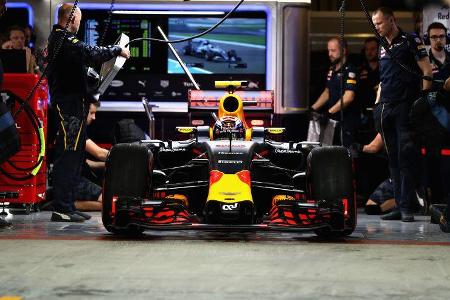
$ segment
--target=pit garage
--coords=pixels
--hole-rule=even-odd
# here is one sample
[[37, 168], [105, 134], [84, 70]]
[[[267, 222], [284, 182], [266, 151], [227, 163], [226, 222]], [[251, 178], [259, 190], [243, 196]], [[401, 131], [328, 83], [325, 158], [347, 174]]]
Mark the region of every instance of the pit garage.
[[[214, 299], [444, 299], [449, 292], [450, 241], [447, 204], [450, 200], [450, 104], [450, 63], [449, 4], [444, 1], [268, 1], [79, 1], [63, 3], [9, 0], [0, 5], [0, 23], [2, 68], [0, 126], [0, 300], [19, 299]], [[396, 154], [393, 141], [404, 142], [402, 117], [411, 128], [412, 142]], [[394, 102], [389, 96], [402, 89], [414, 100]], [[67, 103], [79, 103], [82, 111], [68, 109]], [[79, 93], [78, 78], [87, 88]], [[406, 114], [395, 114], [406, 105]]]

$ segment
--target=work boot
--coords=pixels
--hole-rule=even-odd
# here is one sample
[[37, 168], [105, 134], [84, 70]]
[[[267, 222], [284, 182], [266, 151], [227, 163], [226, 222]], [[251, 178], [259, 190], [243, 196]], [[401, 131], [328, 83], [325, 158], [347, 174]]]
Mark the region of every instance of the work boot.
[[91, 219], [91, 215], [88, 214], [80, 211], [74, 211], [73, 213], [84, 218], [86, 220], [87, 220]]
[[445, 207], [443, 208], [439, 205], [434, 204], [429, 207], [430, 217], [431, 215], [430, 222], [432, 224], [439, 224], [440, 219], [443, 214]]
[[381, 216], [380, 218], [383, 220], [400, 220], [402, 219], [402, 215], [400, 211], [398, 210], [394, 210], [389, 213]]
[[413, 222], [414, 220], [414, 215], [412, 213], [408, 212], [401, 212], [401, 221], [404, 222]]
[[11, 223], [6, 220], [2, 218], [0, 218], [0, 228], [6, 227], [11, 225]]
[[53, 212], [51, 217], [51, 221], [58, 222], [84, 222], [85, 220], [85, 218], [74, 213], [67, 213]]

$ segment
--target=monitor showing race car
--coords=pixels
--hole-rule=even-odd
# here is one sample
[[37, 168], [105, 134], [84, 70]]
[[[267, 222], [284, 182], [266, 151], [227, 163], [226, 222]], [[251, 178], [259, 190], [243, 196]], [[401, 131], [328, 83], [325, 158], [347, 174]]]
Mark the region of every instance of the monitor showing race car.
[[[189, 68], [193, 74], [265, 74], [266, 68], [266, 18], [239, 18], [229, 18], [216, 29], [209, 33], [196, 39], [190, 41], [174, 44], [175, 48]], [[169, 40], [179, 39], [196, 35], [211, 27], [219, 22], [220, 18], [182, 18], [179, 17], [175, 18], [169, 18], [168, 22]], [[169, 53], [168, 60], [168, 74], [184, 73], [182, 69], [171, 52]]]

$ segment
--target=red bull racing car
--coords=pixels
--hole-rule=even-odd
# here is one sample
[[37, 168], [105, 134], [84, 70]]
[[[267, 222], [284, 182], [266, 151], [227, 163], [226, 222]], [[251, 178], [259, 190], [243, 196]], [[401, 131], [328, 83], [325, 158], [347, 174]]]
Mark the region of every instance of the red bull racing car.
[[118, 234], [137, 234], [147, 230], [170, 230], [193, 229], [313, 231], [320, 236], [347, 236], [354, 231], [356, 224], [356, 205], [354, 191], [352, 160], [347, 148], [335, 146], [326, 147], [306, 142], [284, 142], [276, 141], [285, 128], [249, 127], [245, 120], [243, 107], [245, 102], [237, 95], [230, 91], [220, 99], [218, 115], [214, 126], [178, 127], [178, 132], [185, 134], [188, 139], [177, 141], [146, 140], [134, 143], [118, 144], [112, 148], [107, 160], [103, 193], [102, 221], [108, 231]]

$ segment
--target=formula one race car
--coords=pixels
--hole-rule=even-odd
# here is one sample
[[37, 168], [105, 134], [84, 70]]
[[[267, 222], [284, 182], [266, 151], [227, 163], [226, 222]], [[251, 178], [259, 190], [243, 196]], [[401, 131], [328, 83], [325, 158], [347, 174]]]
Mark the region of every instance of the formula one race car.
[[[107, 160], [103, 193], [102, 221], [108, 231], [119, 234], [141, 234], [145, 229], [158, 230], [204, 229], [239, 230], [269, 230], [312, 231], [321, 236], [346, 236], [354, 231], [356, 224], [356, 211], [352, 162], [348, 149], [337, 146], [322, 147], [317, 143], [275, 141], [285, 128], [249, 127], [245, 120], [243, 107], [244, 101], [231, 90], [220, 99], [218, 114], [214, 126], [178, 127], [178, 132], [188, 135], [189, 139], [177, 141], [145, 140], [136, 143], [118, 144], [112, 148]], [[237, 86], [240, 82], [216, 82], [216, 86]]]
[[235, 50], [230, 50], [227, 52], [218, 46], [214, 45], [208, 40], [202, 39], [197, 39], [199, 40], [189, 41], [187, 45], [183, 47], [182, 52], [185, 55], [189, 55], [201, 57], [208, 61], [221, 62], [238, 62], [242, 60], [238, 57]]

